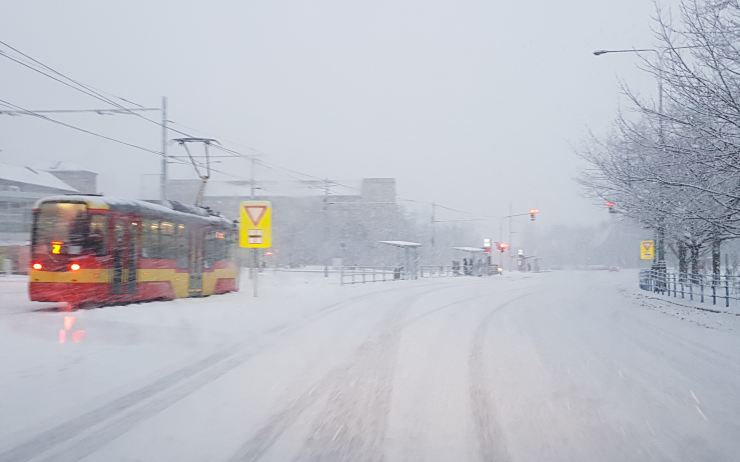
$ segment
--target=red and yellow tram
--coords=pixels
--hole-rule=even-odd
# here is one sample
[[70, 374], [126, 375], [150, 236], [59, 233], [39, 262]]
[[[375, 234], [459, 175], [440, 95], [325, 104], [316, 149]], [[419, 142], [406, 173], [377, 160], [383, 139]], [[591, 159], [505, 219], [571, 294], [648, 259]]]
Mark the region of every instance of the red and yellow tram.
[[29, 294], [32, 301], [66, 302], [74, 306], [85, 304], [114, 304], [219, 294], [238, 290], [239, 268], [235, 261], [237, 233], [235, 225], [223, 217], [211, 214], [205, 209], [187, 206], [172, 202], [171, 207], [140, 201], [123, 201], [95, 195], [67, 195], [44, 198], [35, 204], [31, 247], [31, 268], [29, 274]]

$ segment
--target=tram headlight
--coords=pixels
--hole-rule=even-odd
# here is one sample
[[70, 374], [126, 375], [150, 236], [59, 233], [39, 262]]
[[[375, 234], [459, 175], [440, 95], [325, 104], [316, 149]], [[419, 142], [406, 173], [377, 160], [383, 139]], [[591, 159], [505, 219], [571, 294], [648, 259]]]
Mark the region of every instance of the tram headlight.
[[70, 270], [73, 271], [77, 271], [82, 267], [77, 263], [72, 263], [69, 267]]
[[32, 265], [32, 269], [37, 270], [41, 270], [43, 269], [43, 265], [40, 263], [35, 263]]

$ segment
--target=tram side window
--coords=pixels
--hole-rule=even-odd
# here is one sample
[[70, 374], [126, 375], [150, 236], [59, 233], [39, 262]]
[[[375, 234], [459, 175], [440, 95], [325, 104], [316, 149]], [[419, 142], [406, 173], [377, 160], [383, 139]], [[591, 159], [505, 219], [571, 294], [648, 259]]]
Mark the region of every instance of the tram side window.
[[160, 254], [159, 258], [172, 260], [177, 258], [177, 253], [175, 231], [174, 223], [163, 221], [160, 224]]
[[159, 222], [152, 220], [144, 220], [143, 232], [142, 257], [145, 258], [160, 258], [160, 243]]
[[186, 228], [184, 224], [178, 224], [176, 231], [176, 246], [177, 250], [176, 261], [178, 269], [187, 269], [189, 261], [189, 253], [187, 237]]
[[90, 219], [89, 233], [86, 240], [86, 248], [95, 253], [98, 257], [107, 254], [107, 245], [106, 241], [107, 231], [107, 217], [103, 215], [92, 215]]
[[227, 238], [226, 241], [226, 260], [234, 260], [236, 253], [236, 245], [238, 235], [234, 231], [230, 231], [226, 233]]
[[210, 266], [214, 262], [228, 258], [228, 247], [229, 243], [228, 234], [223, 231], [212, 231], [207, 234], [206, 239], [206, 258]]
[[205, 262], [206, 267], [208, 268], [212, 267], [214, 262], [216, 259], [216, 243], [213, 232], [207, 232], [205, 236], [205, 244], [204, 248]]

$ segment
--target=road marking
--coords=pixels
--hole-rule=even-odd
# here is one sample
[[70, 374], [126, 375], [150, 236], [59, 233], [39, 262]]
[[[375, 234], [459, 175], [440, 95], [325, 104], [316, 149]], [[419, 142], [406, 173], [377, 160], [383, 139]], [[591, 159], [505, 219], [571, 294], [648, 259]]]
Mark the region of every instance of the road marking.
[[618, 369], [618, 376], [619, 374], [620, 378], [625, 379], [624, 373], [623, 373], [622, 369]]
[[707, 416], [706, 416], [698, 405], [695, 407], [698, 412], [705, 421], [709, 421], [708, 420]]
[[689, 390], [691, 395], [695, 401], [697, 405], [700, 405], [701, 403], [694, 392], [692, 391], [694, 390]]

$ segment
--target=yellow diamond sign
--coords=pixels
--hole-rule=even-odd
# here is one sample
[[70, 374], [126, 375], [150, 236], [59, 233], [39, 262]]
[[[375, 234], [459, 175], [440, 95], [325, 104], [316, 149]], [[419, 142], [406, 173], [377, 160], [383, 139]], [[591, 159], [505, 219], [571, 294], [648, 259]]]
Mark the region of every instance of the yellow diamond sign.
[[272, 210], [270, 201], [245, 201], [240, 203], [240, 247], [245, 248], [270, 248], [272, 244]]
[[640, 260], [654, 260], [655, 254], [655, 248], [653, 240], [642, 240], [640, 246]]

